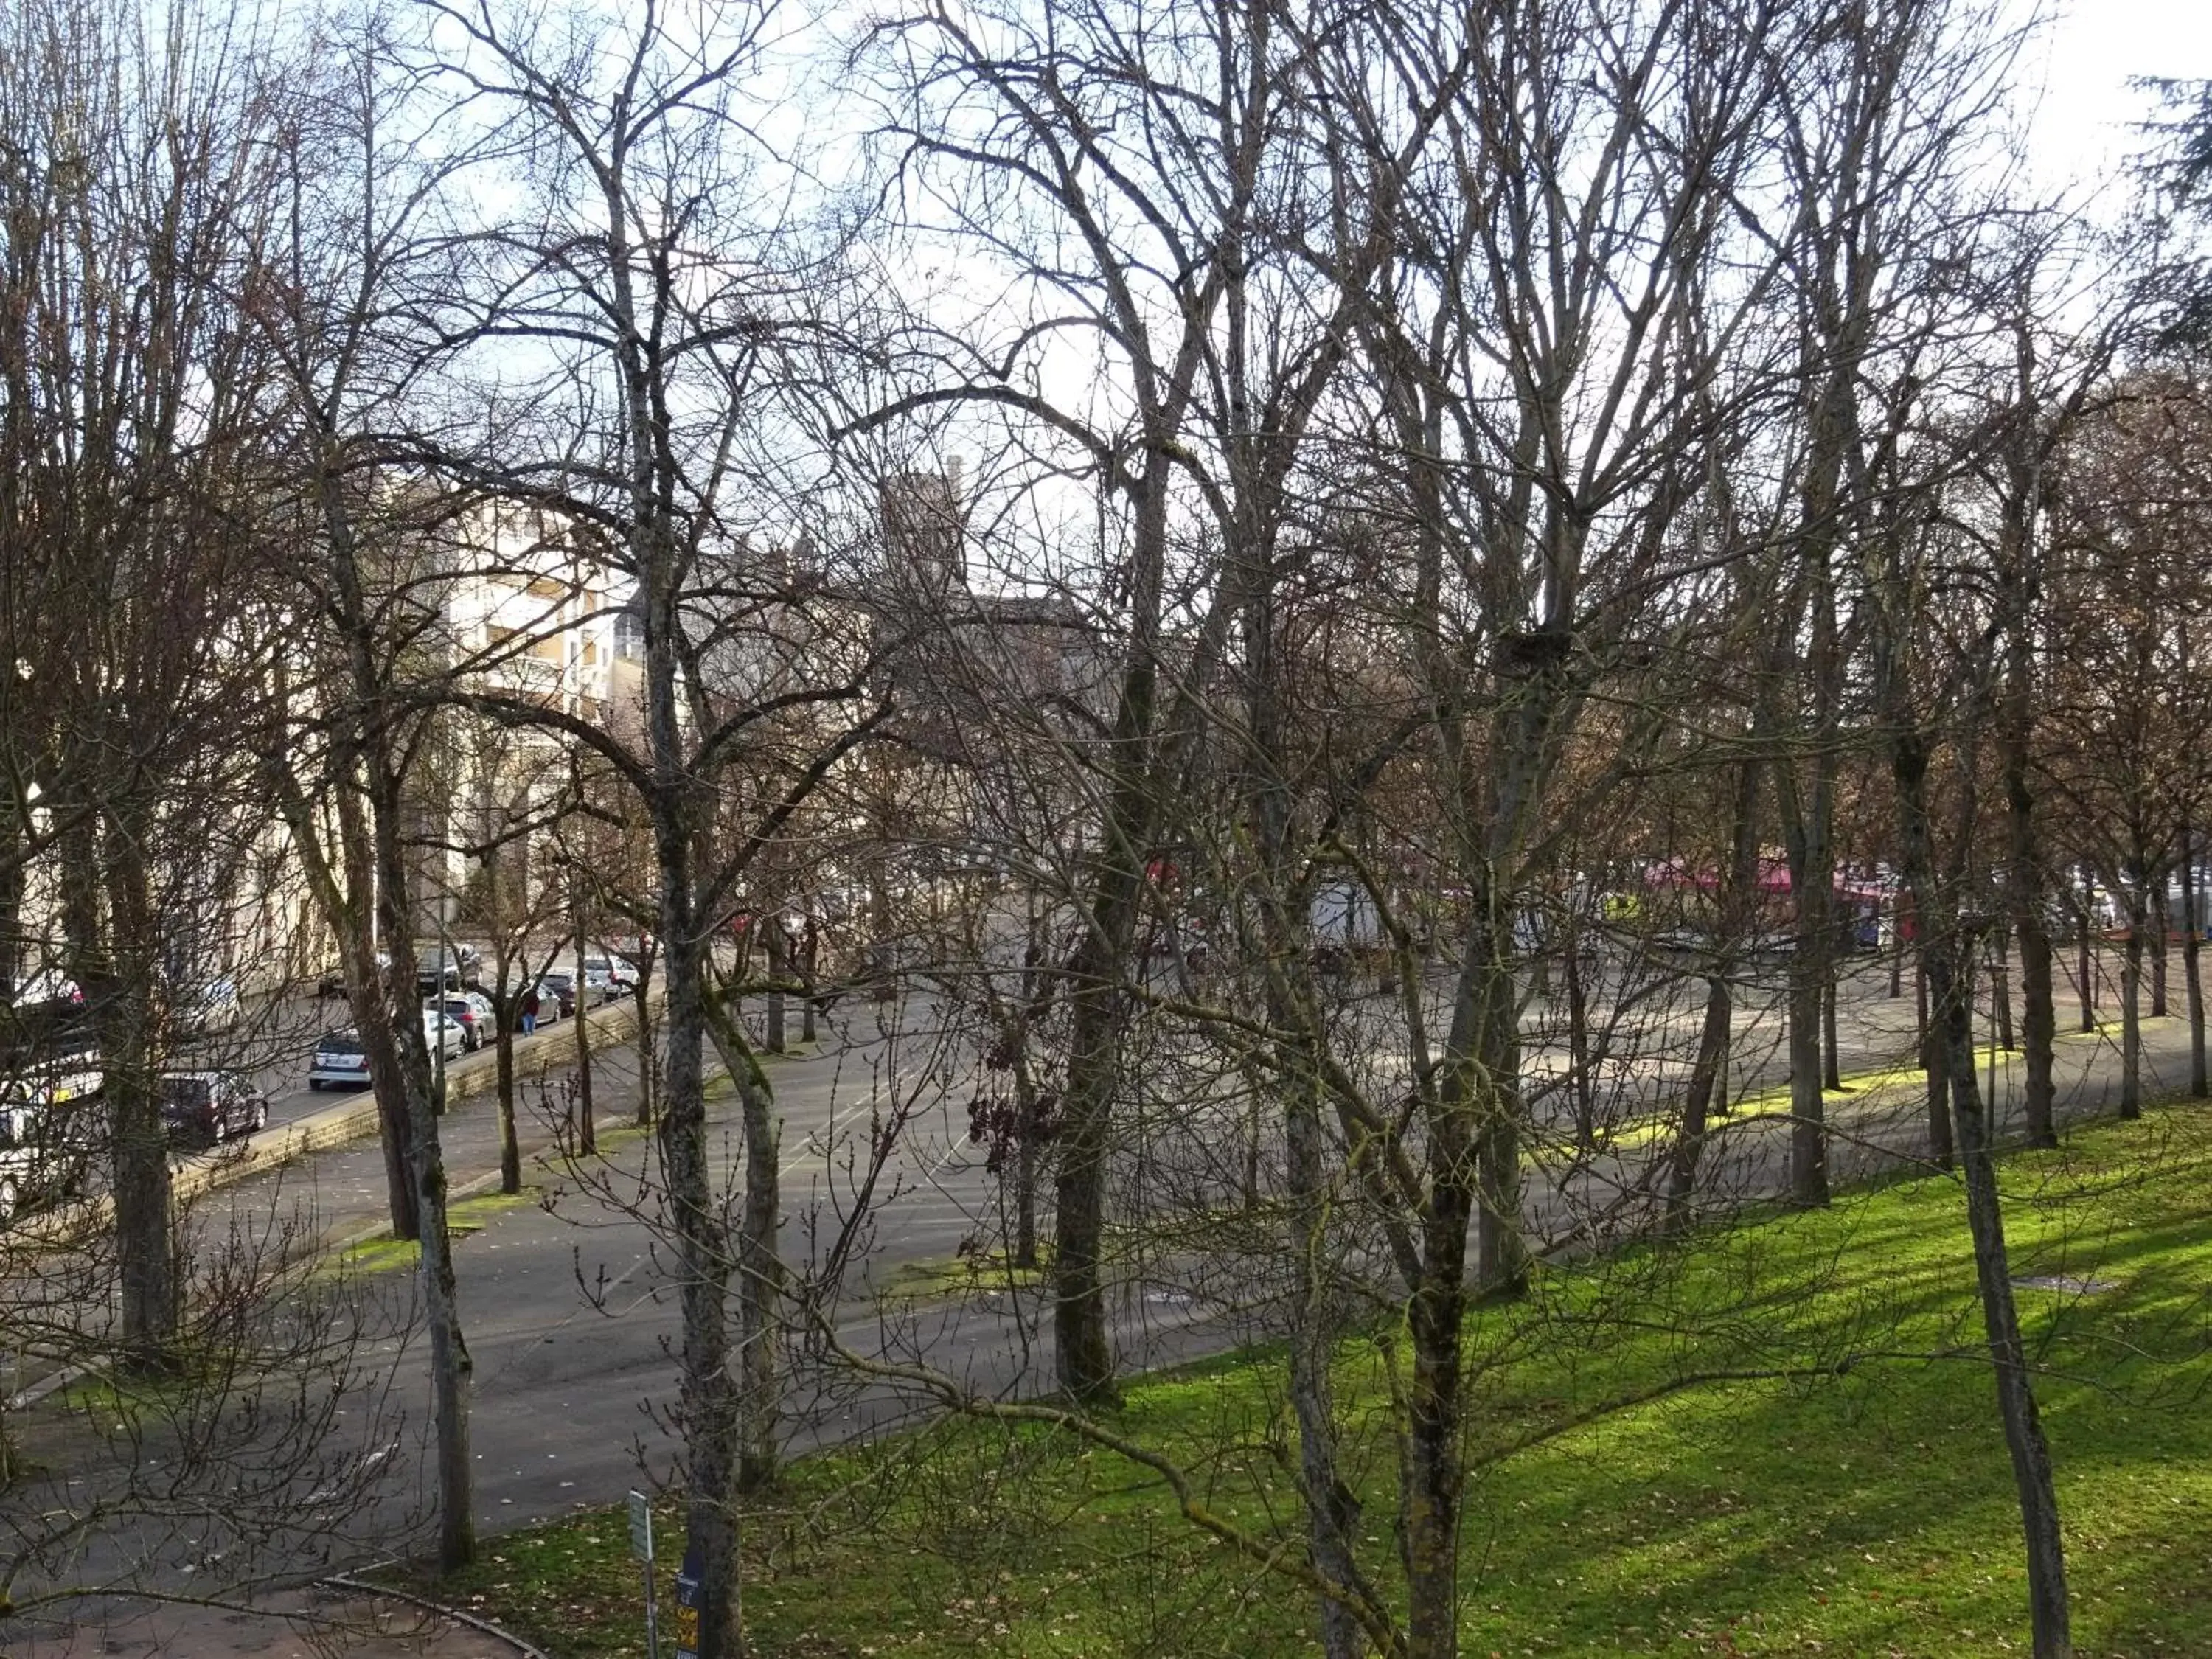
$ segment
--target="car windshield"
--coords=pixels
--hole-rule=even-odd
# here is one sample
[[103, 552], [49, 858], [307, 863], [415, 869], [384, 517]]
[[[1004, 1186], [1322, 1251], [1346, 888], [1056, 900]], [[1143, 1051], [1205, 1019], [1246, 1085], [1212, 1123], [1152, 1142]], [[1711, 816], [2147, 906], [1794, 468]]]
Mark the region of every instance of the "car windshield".
[[317, 1046], [319, 1053], [332, 1054], [357, 1054], [363, 1052], [362, 1046], [358, 1037], [350, 1034], [332, 1034], [325, 1036]]
[[162, 1097], [165, 1103], [185, 1106], [197, 1106], [205, 1103], [210, 1094], [210, 1080], [204, 1078], [194, 1077], [172, 1077], [162, 1079]]

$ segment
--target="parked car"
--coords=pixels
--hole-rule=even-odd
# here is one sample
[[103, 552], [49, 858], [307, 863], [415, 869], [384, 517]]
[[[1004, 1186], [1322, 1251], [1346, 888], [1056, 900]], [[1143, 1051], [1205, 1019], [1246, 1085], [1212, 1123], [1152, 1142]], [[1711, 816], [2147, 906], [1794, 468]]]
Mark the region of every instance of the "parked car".
[[422, 1011], [424, 1039], [434, 1057], [441, 1047], [446, 1058], [450, 1059], [466, 1049], [467, 1044], [464, 1028], [460, 1021], [438, 1008], [426, 1008]]
[[0, 1103], [21, 1103], [52, 1109], [100, 1095], [105, 1087], [104, 1060], [94, 1036], [80, 1030], [55, 1032], [0, 1060]]
[[637, 973], [633, 964], [619, 957], [586, 956], [580, 963], [582, 983], [586, 990], [595, 994], [604, 1002], [633, 992], [637, 983]]
[[[435, 957], [421, 959], [417, 965], [416, 986], [419, 994], [427, 999], [435, 994], [440, 988], [441, 975], [440, 965]], [[449, 958], [444, 965], [442, 972], [443, 987], [448, 995], [457, 994], [463, 988], [463, 975], [459, 963]]]
[[220, 1145], [234, 1136], [246, 1137], [266, 1127], [268, 1113], [267, 1099], [247, 1075], [228, 1070], [167, 1073], [161, 1079], [161, 1109], [164, 1127], [171, 1143]]
[[467, 994], [447, 996], [442, 1006], [444, 1012], [461, 1027], [463, 1052], [473, 1053], [483, 1045], [492, 1029], [489, 1014], [479, 1010], [477, 999]]
[[489, 1040], [496, 1027], [496, 1006], [490, 996], [481, 991], [466, 991], [462, 994], [462, 1000], [468, 1003], [476, 1015], [479, 1044]]
[[541, 996], [540, 1020], [544, 1021], [549, 1018], [549, 1010], [557, 1009], [557, 1014], [550, 1017], [565, 1018], [575, 1013], [578, 1003], [576, 981], [573, 975], [562, 970], [553, 970], [543, 975], [538, 981]]
[[473, 947], [449, 939], [442, 945], [435, 939], [418, 942], [416, 946], [418, 990], [426, 997], [434, 994], [438, 988], [442, 962], [445, 989], [450, 997], [477, 981], [478, 975], [478, 954]]
[[[345, 999], [349, 994], [345, 971], [342, 964], [334, 964], [323, 970], [318, 980], [316, 994], [319, 1000]], [[391, 962], [387, 954], [380, 951], [374, 959], [380, 975], [388, 972]]]
[[350, 1029], [327, 1033], [317, 1042], [307, 1078], [310, 1089], [319, 1091], [325, 1088], [358, 1089], [368, 1086], [370, 1081], [368, 1058], [358, 1033]]
[[84, 994], [76, 981], [58, 969], [48, 968], [32, 974], [15, 984], [12, 997], [12, 1006], [21, 1011], [46, 1011], [58, 1013], [83, 1009], [85, 1002]]
[[15, 1097], [0, 1103], [0, 1221], [82, 1192], [94, 1160], [98, 1130], [88, 1109], [60, 1109]]

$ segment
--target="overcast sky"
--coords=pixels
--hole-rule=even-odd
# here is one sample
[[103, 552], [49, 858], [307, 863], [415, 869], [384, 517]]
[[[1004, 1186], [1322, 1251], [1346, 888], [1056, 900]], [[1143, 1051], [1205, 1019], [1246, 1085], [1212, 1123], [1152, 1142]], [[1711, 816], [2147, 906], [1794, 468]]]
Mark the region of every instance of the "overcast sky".
[[2212, 0], [2050, 0], [2058, 12], [2042, 44], [2029, 50], [2023, 78], [2045, 88], [2030, 136], [2033, 163], [2045, 186], [2086, 185], [2093, 191], [2111, 176], [2127, 149], [2137, 141], [2129, 129], [2152, 108], [2148, 96], [2127, 86], [2129, 77], [2141, 75], [2212, 79]]

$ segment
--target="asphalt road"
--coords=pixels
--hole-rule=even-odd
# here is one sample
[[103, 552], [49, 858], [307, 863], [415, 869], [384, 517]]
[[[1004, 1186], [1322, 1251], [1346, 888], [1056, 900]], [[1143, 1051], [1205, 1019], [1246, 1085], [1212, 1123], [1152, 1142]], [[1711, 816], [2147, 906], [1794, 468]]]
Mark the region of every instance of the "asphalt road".
[[[456, 1246], [461, 1303], [476, 1366], [480, 1522], [491, 1528], [523, 1524], [576, 1504], [608, 1503], [646, 1474], [667, 1474], [674, 1445], [656, 1425], [673, 1400], [678, 1325], [663, 1240], [639, 1194], [652, 1155], [644, 1137], [620, 1137], [595, 1161], [562, 1155], [574, 1084], [564, 1071], [530, 1091], [526, 1113], [538, 1202], [495, 1215]], [[1000, 1186], [967, 1135], [966, 1101], [974, 1080], [965, 1054], [940, 1041], [926, 1004], [887, 1033], [872, 1006], [852, 1008], [842, 1034], [817, 1053], [769, 1061], [781, 1119], [785, 1255], [801, 1266], [819, 1255], [853, 1206], [872, 1130], [898, 1116], [894, 1152], [878, 1178], [867, 1267], [850, 1285], [839, 1332], [856, 1350], [927, 1362], [988, 1394], [1032, 1391], [1050, 1376], [1048, 1317], [1032, 1295], [932, 1298], [914, 1305], [898, 1293], [902, 1266], [951, 1261], [965, 1242], [998, 1237]], [[1137, 1369], [1188, 1352], [1208, 1310], [1164, 1261], [1153, 1279], [1124, 1285], [1118, 1321], [1127, 1364]], [[1554, 1178], [1532, 1177], [1528, 1204], [1537, 1231], [1563, 1237], [1644, 1182], [1645, 1160], [1632, 1152], [1577, 1158]], [[1844, 1180], [1916, 1152], [1923, 1130], [1912, 1091], [1892, 1089], [1881, 1099], [1837, 1107], [1836, 1176]], [[380, 1154], [369, 1145], [317, 1158], [310, 1199], [325, 1234], [375, 1224], [383, 1203]], [[1911, 1000], [1889, 1000], [1881, 975], [1868, 975], [1847, 1005], [1845, 1070], [1891, 1066], [1911, 1055]], [[1778, 1191], [1786, 1176], [1786, 1123], [1740, 1121], [1712, 1156], [1711, 1181], [1736, 1199]], [[794, 1443], [838, 1438], [897, 1414], [879, 1390], [802, 1397], [792, 1410]], [[2061, 1040], [2062, 1103], [2072, 1114], [2102, 1106], [2116, 1063], [2108, 1036]], [[488, 1102], [475, 1102], [446, 1120], [447, 1158], [457, 1184], [497, 1165]], [[635, 1050], [627, 1044], [598, 1058], [594, 1093], [602, 1125], [627, 1121], [636, 1102]], [[2171, 1088], [2185, 1077], [2185, 1029], [2168, 1019], [2146, 1025], [2150, 1088]], [[1744, 1014], [1742, 1093], [1776, 1083], [1772, 1021], [1753, 1008]], [[720, 1174], [735, 1189], [734, 1100], [714, 1103]], [[296, 1173], [241, 1184], [226, 1202], [264, 1206], [276, 1191], [303, 1197]], [[1998, 1067], [1995, 1099], [2002, 1113], [2016, 1092], [2013, 1066]]]
[[[625, 1042], [595, 1056], [594, 1105], [606, 1138], [599, 1158], [574, 1157], [574, 1068], [557, 1066], [524, 1090], [523, 1131], [536, 1202], [490, 1215], [455, 1246], [460, 1303], [474, 1363], [478, 1522], [489, 1534], [618, 1498], [627, 1488], [669, 1476], [677, 1444], [663, 1428], [675, 1396], [678, 1327], [665, 1246], [641, 1187], [652, 1175], [649, 1139], [623, 1130], [638, 1102], [635, 1048]], [[800, 1264], [817, 1258], [848, 1217], [885, 1124], [898, 1126], [878, 1180], [866, 1263], [839, 1312], [839, 1339], [860, 1352], [925, 1362], [980, 1393], [1034, 1393], [1051, 1376], [1048, 1319], [1033, 1292], [911, 1298], [897, 1294], [902, 1265], [947, 1262], [968, 1240], [997, 1237], [1000, 1184], [967, 1136], [967, 1103], [976, 1079], [967, 1052], [941, 1040], [927, 1004], [888, 1024], [874, 1005], [850, 1005], [819, 1052], [769, 1060], [781, 1121], [785, 1255]], [[193, 1223], [206, 1236], [236, 1226], [291, 1225], [301, 1238], [340, 1239], [376, 1228], [385, 1209], [381, 1152], [365, 1141], [214, 1190], [198, 1199]], [[1244, 1334], [1162, 1262], [1157, 1275], [1121, 1285], [1115, 1320], [1125, 1364], [1135, 1370], [1192, 1355]], [[1635, 1153], [1582, 1158], [1556, 1177], [1532, 1179], [1528, 1210], [1537, 1230], [1559, 1236], [1637, 1188], [1647, 1171]], [[789, 1416], [795, 1448], [872, 1431], [928, 1407], [883, 1388], [823, 1385], [803, 1380]], [[1912, 1000], [1890, 1000], [1880, 975], [1855, 982], [1843, 1010], [1844, 1069], [1871, 1070], [1910, 1059]], [[1838, 1110], [1838, 1176], [1913, 1154], [1921, 1132], [1909, 1091]], [[1785, 1126], [1753, 1121], [1727, 1132], [1711, 1165], [1717, 1184], [1746, 1197], [1779, 1185]], [[448, 1171], [459, 1190], [497, 1170], [497, 1128], [488, 1095], [462, 1103], [443, 1121]], [[2071, 1113], [2101, 1106], [2116, 1069], [2110, 1037], [2062, 1042], [2061, 1087]], [[1754, 996], [1741, 1012], [1739, 1097], [1778, 1081], [1775, 1022]], [[2174, 1086], [2185, 1074], [2186, 1029], [2168, 1019], [2145, 1026], [2151, 1089]], [[420, 1437], [428, 1380], [411, 1349], [400, 1351], [390, 1378]], [[725, 1176], [738, 1158], [734, 1100], [724, 1095], [710, 1110]], [[274, 1036], [262, 1063], [272, 1077], [295, 1063], [321, 1028], [309, 1004], [295, 1051]], [[300, 1086], [276, 1097], [290, 1116], [333, 1103]], [[398, 1501], [419, 1509], [422, 1462], [408, 1456]], [[566, 1024], [533, 1045], [543, 1060], [574, 1039]], [[1629, 1076], [1619, 1097], [1631, 1103], [1656, 1085]], [[1996, 1071], [2000, 1108], [2015, 1087], [2010, 1066]], [[1547, 1004], [1532, 1012], [1532, 1032], [1553, 1018]], [[1686, 1005], [1659, 1023], [1689, 1021]]]

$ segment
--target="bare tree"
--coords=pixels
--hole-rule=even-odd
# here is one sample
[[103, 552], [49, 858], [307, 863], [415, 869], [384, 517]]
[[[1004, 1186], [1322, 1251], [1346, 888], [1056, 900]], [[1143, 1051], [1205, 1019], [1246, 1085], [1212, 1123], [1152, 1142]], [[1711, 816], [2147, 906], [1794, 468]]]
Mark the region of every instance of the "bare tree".
[[127, 10], [90, 3], [32, 5], [11, 14], [0, 44], [0, 187], [8, 197], [0, 470], [9, 592], [8, 775], [18, 860], [46, 852], [57, 874], [56, 923], [43, 966], [75, 981], [103, 1058], [125, 1360], [162, 1366], [184, 1315], [159, 1083], [228, 927], [204, 871], [233, 825], [250, 842], [257, 822], [235, 770], [266, 721], [256, 684], [275, 641], [233, 499], [252, 489], [267, 359], [233, 301], [240, 259], [268, 210], [270, 118], [250, 38], [226, 46], [211, 20], [188, 8], [153, 36]]
[[[453, 331], [454, 373], [476, 352], [532, 341], [546, 365], [494, 465], [453, 450], [443, 462], [496, 489], [520, 510], [544, 510], [591, 560], [623, 575], [636, 634], [635, 702], [608, 722], [511, 690], [479, 687], [458, 700], [489, 718], [538, 727], [591, 750], [638, 799], [653, 843], [659, 978], [665, 994], [658, 1084], [659, 1198], [684, 1315], [680, 1420], [687, 1532], [703, 1582], [699, 1652], [721, 1659], [740, 1649], [736, 1543], [746, 1413], [774, 1380], [742, 1366], [769, 1348], [734, 1340], [731, 1305], [772, 1307], [776, 1209], [774, 1104], [756, 1070], [732, 1054], [743, 1105], [746, 1171], [736, 1227], [711, 1154], [704, 1094], [704, 1044], [743, 1042], [714, 976], [713, 946], [751, 863], [869, 726], [836, 712], [869, 702], [865, 664], [793, 630], [819, 579], [793, 557], [804, 524], [806, 479], [792, 464], [811, 352], [830, 342], [838, 246], [783, 201], [791, 176], [747, 124], [778, 25], [771, 8], [717, 6], [679, 21], [650, 12], [626, 25], [573, 14], [511, 18], [479, 5], [432, 5], [418, 60], [457, 90], [457, 110], [498, 109], [500, 215], [485, 215], [468, 246], [489, 272], [473, 317]], [[760, 744], [780, 745], [779, 791], [726, 818], [717, 798]]]

